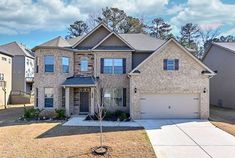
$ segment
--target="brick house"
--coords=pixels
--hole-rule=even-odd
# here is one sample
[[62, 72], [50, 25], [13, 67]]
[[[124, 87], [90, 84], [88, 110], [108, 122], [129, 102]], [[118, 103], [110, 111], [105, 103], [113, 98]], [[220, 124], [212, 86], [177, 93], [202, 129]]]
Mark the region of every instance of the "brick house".
[[213, 72], [173, 39], [165, 41], [154, 38], [144, 34], [118, 34], [110, 30], [105, 24], [101, 23], [85, 36], [66, 40], [61, 37], [55, 38], [32, 49], [35, 53], [35, 102], [35, 107], [45, 109], [65, 108], [67, 115], [82, 114], [92, 114], [96, 111], [97, 105], [103, 103], [106, 108], [112, 111], [119, 110], [130, 112], [131, 117], [135, 119], [144, 118], [207, 118], [209, 115], [209, 78], [215, 74]]

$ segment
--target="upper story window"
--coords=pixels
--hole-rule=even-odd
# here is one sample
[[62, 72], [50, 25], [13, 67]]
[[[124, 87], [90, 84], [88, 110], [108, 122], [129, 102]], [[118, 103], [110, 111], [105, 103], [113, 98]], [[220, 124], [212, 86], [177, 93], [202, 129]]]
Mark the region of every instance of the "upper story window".
[[52, 55], [46, 55], [48, 56], [44, 56], [45, 71], [46, 72], [54, 72], [54, 56]]
[[7, 61], [7, 58], [3, 57], [2, 58], [3, 61]]
[[4, 81], [4, 74], [2, 73], [0, 73], [0, 81]]
[[164, 59], [163, 64], [163, 69], [166, 70], [171, 71], [175, 70], [179, 70], [179, 59]]
[[80, 66], [81, 71], [88, 71], [88, 58], [87, 57], [83, 57], [84, 58], [81, 58], [80, 65], [81, 67]]
[[126, 73], [126, 59], [121, 59], [123, 58], [117, 59], [119, 58], [115, 59], [105, 59], [107, 58], [103, 59], [102, 57], [101, 62], [101, 73], [108, 74], [122, 74]]
[[69, 58], [67, 57], [62, 57], [61, 60], [61, 68], [63, 73], [69, 73]]
[[45, 96], [44, 103], [44, 107], [53, 107], [53, 88], [45, 88], [44, 91], [45, 94], [43, 95]]

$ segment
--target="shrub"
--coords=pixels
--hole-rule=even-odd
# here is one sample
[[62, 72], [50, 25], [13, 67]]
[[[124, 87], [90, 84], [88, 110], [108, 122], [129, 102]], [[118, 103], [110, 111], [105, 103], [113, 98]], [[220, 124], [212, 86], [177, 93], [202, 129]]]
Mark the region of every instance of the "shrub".
[[124, 112], [120, 110], [116, 110], [114, 113], [114, 115], [118, 118], [120, 117], [118, 116], [122, 116], [120, 115]]
[[120, 121], [126, 120], [128, 118], [126, 113], [124, 111], [123, 114], [122, 112], [118, 118], [120, 119]]
[[62, 119], [66, 118], [66, 114], [64, 113], [66, 113], [65, 109], [55, 109], [56, 115], [56, 116], [58, 119]]
[[105, 115], [105, 119], [108, 119], [112, 118], [113, 114], [112, 112], [108, 111], [107, 111]]
[[41, 111], [42, 110], [31, 108], [30, 109], [24, 108], [24, 118], [31, 119], [37, 119], [38, 118]]

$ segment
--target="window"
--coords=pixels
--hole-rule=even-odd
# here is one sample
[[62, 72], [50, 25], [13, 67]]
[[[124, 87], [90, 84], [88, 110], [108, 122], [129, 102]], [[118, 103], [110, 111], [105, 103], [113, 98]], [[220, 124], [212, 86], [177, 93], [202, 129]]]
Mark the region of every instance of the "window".
[[69, 58], [67, 57], [62, 57], [61, 60], [61, 64], [62, 62], [61, 66], [62, 72], [65, 73], [69, 73]]
[[123, 74], [123, 59], [113, 59], [114, 73], [115, 74]]
[[178, 70], [179, 68], [179, 60], [177, 59], [164, 59], [163, 63], [164, 67], [163, 65], [165, 71], [166, 70], [170, 70], [168, 71], [174, 70]]
[[84, 58], [81, 58], [80, 65], [81, 67], [80, 66], [81, 71], [88, 71], [88, 58], [87, 57], [83, 57]]
[[35, 88], [35, 96], [36, 98], [35, 107], [38, 107], [38, 88]]
[[48, 56], [44, 56], [45, 70], [45, 72], [54, 72], [54, 56], [50, 55]]
[[103, 69], [105, 74], [112, 74], [113, 72], [113, 59], [104, 59], [104, 68]]
[[0, 73], [0, 81], [4, 81], [4, 74], [2, 73]]
[[7, 61], [7, 58], [3, 57], [2, 58], [3, 61]]
[[112, 105], [112, 90], [110, 89], [106, 89], [104, 92], [104, 105]]
[[44, 89], [45, 97], [44, 106], [47, 107], [53, 107], [53, 88], [46, 88]]
[[62, 106], [64, 109], [65, 105], [65, 88], [62, 88]]
[[101, 62], [101, 73], [108, 74], [123, 74], [127, 72], [125, 72], [126, 66], [125, 66], [126, 64], [126, 59], [102, 59]]
[[123, 102], [123, 89], [114, 89], [113, 92], [113, 100], [114, 104], [113, 102], [114, 106], [122, 106]]
[[35, 65], [36, 63], [35, 72], [38, 73], [39, 69], [38, 71], [39, 66], [38, 68], [39, 60], [39, 58], [37, 57], [36, 56], [35, 63], [36, 61]]
[[105, 89], [104, 92], [104, 105], [107, 106], [126, 106], [126, 97], [125, 99], [126, 95], [123, 93], [126, 93], [126, 89], [115, 88], [113, 89]]

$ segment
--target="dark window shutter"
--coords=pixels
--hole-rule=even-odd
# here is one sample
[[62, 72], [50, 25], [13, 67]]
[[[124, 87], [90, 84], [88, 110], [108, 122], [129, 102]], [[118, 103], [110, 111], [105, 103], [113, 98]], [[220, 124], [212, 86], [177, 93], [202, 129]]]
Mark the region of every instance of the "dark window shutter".
[[126, 72], [126, 58], [123, 58], [123, 74], [127, 73]]
[[126, 95], [127, 91], [126, 93], [126, 88], [123, 88], [123, 106], [126, 107]]
[[164, 59], [163, 62], [163, 70], [167, 70], [167, 59]]
[[36, 60], [36, 73], [38, 73], [38, 58], [37, 56], [35, 62]]
[[179, 70], [179, 59], [175, 59], [175, 70]]
[[104, 70], [104, 58], [101, 58], [101, 59], [100, 63], [101, 61], [100, 66], [100, 73], [103, 74]]
[[100, 102], [101, 100], [100, 104], [102, 105], [103, 101], [103, 88], [101, 88], [100, 91]]
[[36, 73], [38, 73], [38, 65], [36, 65]]

